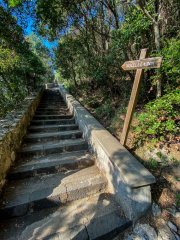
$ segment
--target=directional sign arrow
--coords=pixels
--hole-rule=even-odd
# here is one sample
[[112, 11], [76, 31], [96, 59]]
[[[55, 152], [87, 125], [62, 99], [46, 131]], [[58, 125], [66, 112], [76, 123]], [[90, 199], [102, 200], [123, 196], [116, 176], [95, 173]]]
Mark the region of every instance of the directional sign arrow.
[[161, 63], [162, 61], [162, 57], [155, 57], [153, 58], [149, 58], [137, 60], [131, 61], [126, 61], [121, 67], [125, 70], [132, 70], [143, 69], [160, 68]]

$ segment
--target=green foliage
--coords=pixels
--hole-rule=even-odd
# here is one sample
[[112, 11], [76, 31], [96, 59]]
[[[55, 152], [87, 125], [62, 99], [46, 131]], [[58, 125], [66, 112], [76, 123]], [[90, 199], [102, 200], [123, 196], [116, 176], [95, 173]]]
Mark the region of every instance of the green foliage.
[[[44, 82], [42, 81], [46, 82], [46, 81], [50, 82], [53, 80], [54, 76], [53, 71], [52, 60], [51, 55], [49, 51], [42, 43], [42, 42], [39, 37], [33, 33], [27, 37], [26, 40], [29, 44], [30, 49], [34, 55], [35, 60], [36, 58], [37, 63], [34, 63], [33, 66], [34, 69], [37, 69], [38, 74], [42, 75], [41, 76], [41, 81]], [[38, 64], [39, 62], [39, 66]]]
[[15, 7], [19, 6], [22, 2], [22, 0], [8, 0], [9, 7]]
[[157, 74], [151, 77], [152, 82], [155, 86], [157, 79], [161, 78], [163, 83], [163, 89], [165, 93], [169, 92], [175, 88], [179, 86], [180, 80], [180, 60], [179, 56], [180, 48], [180, 40], [178, 37], [177, 39], [173, 38], [169, 40], [167, 40], [163, 43], [163, 47], [159, 54], [157, 55], [161, 55], [163, 57], [163, 61], [160, 70], [158, 70]]
[[180, 60], [179, 56], [180, 50], [180, 39], [176, 39], [172, 38], [172, 39], [167, 41], [165, 44], [164, 48], [162, 49], [161, 53], [163, 57], [163, 61], [161, 69], [162, 74], [165, 76], [166, 76], [166, 91], [170, 89], [168, 88], [172, 88], [178, 86], [180, 82]]
[[8, 49], [10, 48], [5, 48], [1, 46], [0, 47], [0, 72], [6, 73], [4, 72], [12, 71], [16, 66], [20, 60], [19, 55], [18, 57], [16, 53], [15, 52], [15, 51]]
[[176, 193], [176, 204], [178, 208], [180, 205], [180, 193]]
[[[139, 102], [143, 104], [156, 97], [156, 90], [153, 86], [162, 78], [162, 92], [168, 94], [163, 97], [155, 101], [149, 103], [145, 108], [145, 112], [139, 116], [139, 126], [135, 129], [142, 141], [149, 139], [155, 142], [159, 140], [164, 140], [167, 135], [177, 132], [177, 98], [177, 91], [174, 91], [177, 87], [179, 83], [179, 68], [180, 62], [179, 58], [180, 44], [178, 36], [178, 17], [169, 15], [178, 9], [178, 0], [173, 0], [172, 6], [168, 6], [163, 1], [159, 6], [155, 0], [131, 1], [127, 4], [122, 1], [88, 1], [74, 0], [70, 1], [58, 0], [36, 0], [36, 25], [40, 34], [49, 38], [58, 40], [58, 46], [55, 51], [55, 56], [56, 80], [62, 83], [76, 95], [83, 93], [86, 98], [84, 103], [94, 110], [95, 114], [101, 118], [112, 120], [111, 127], [117, 122], [121, 112], [115, 113], [113, 106], [114, 102], [120, 102], [123, 109], [127, 104], [134, 79], [134, 71], [122, 71], [121, 66], [125, 61], [139, 58], [139, 53], [142, 48], [148, 47], [149, 52], [149, 56], [156, 55], [163, 55], [163, 61], [161, 69], [157, 71], [153, 70], [149, 70], [145, 72], [140, 93]], [[26, 92], [47, 79], [53, 79], [53, 70], [49, 53], [42, 45], [40, 40], [33, 34], [24, 40], [22, 30], [17, 24], [15, 18], [9, 16], [9, 12], [0, 12], [3, 17], [0, 22], [0, 55], [2, 60], [0, 65], [1, 73], [1, 77], [0, 81], [5, 89], [4, 94], [11, 100], [15, 98], [13, 94], [19, 88], [21, 93]], [[155, 38], [154, 23], [158, 21], [160, 36], [160, 46], [161, 50], [157, 53], [157, 49]], [[12, 12], [15, 6], [24, 5], [29, 1], [12, 0], [8, 2]], [[101, 94], [101, 101], [95, 93]], [[172, 94], [176, 96], [176, 100], [173, 100]], [[123, 123], [120, 119], [118, 127]]]
[[43, 49], [42, 44], [30, 36], [29, 38], [25, 39], [23, 35], [23, 31], [21, 27], [17, 23], [15, 18], [7, 11], [0, 7], [0, 73], [0, 87], [1, 91], [0, 100], [0, 117], [4, 116], [7, 112], [11, 110], [29, 93], [42, 84], [42, 82], [53, 77], [52, 70], [48, 67], [49, 65], [47, 61], [50, 59], [47, 49]]
[[180, 90], [176, 90], [166, 95], [147, 104], [146, 103], [144, 112], [139, 115], [138, 117], [139, 123], [135, 130], [137, 134], [137, 139], [143, 141], [145, 141], [149, 139], [155, 139], [153, 138], [160, 140], [168, 139], [171, 135], [171, 134], [175, 134], [179, 131], [178, 120], [179, 122], [178, 117], [180, 113], [178, 106], [179, 106], [180, 102]]
[[152, 158], [151, 158], [146, 162], [148, 163], [145, 163], [146, 166], [152, 170], [157, 170], [158, 166], [158, 163], [156, 159]]
[[[76, 4], [74, 0], [71, 6], [68, 5], [68, 10], [71, 9], [73, 16], [77, 21], [72, 22], [71, 30], [65, 36], [61, 37], [56, 53], [56, 66], [61, 73], [62, 77], [69, 81], [73, 81], [76, 86], [78, 82], [87, 81], [96, 88], [106, 88], [109, 93], [113, 93], [114, 96], [121, 94], [123, 99], [129, 97], [129, 90], [131, 83], [123, 80], [130, 77], [133, 78], [132, 73], [125, 73], [120, 67], [123, 63], [129, 57], [134, 59], [138, 57], [140, 49], [144, 46], [149, 46], [149, 36], [148, 31], [152, 24], [140, 11], [133, 7], [129, 7], [126, 13], [124, 21], [118, 29], [115, 29], [109, 32], [110, 38], [102, 36], [92, 29], [99, 28], [100, 14], [99, 5], [93, 2], [88, 6], [94, 11], [98, 13], [93, 18], [89, 15], [87, 26], [81, 27], [80, 31], [75, 28], [81, 20], [82, 16], [76, 12]], [[42, 12], [37, 12], [40, 14], [40, 18], [45, 17], [49, 24], [48, 32], [50, 34], [55, 31], [56, 33], [62, 30], [62, 28], [67, 30], [66, 25], [62, 24], [61, 20], [67, 18], [69, 13], [67, 10], [67, 5], [61, 1], [60, 1], [58, 10], [53, 15], [61, 24], [57, 25], [57, 21], [53, 21], [54, 25], [51, 29], [52, 21], [45, 13], [44, 6]], [[61, 9], [65, 9], [64, 14], [61, 14]], [[53, 10], [55, 5], [52, 2], [51, 6]], [[131, 55], [128, 56], [129, 49], [131, 49]], [[105, 23], [104, 29], [108, 29]], [[40, 0], [38, 4], [42, 4]], [[59, 18], [57, 15], [59, 11]]]
[[[114, 113], [112, 101], [118, 98], [122, 108], [127, 105], [127, 99], [129, 99], [130, 92], [134, 78], [134, 72], [124, 72], [120, 67], [125, 61], [138, 58], [140, 50], [144, 47], [148, 47], [149, 51], [149, 55], [162, 55], [163, 59], [162, 68], [158, 71], [151, 70], [145, 72], [141, 89], [140, 94], [139, 102], [145, 102], [150, 99], [154, 99], [155, 95], [154, 86], [160, 77], [163, 81], [162, 87], [164, 92], [169, 93], [177, 87], [179, 76], [179, 40], [174, 39], [170, 39], [165, 42], [161, 42], [162, 47], [161, 52], [154, 54], [155, 46], [153, 31], [153, 22], [140, 8], [130, 5], [122, 13], [123, 19], [118, 28], [109, 26], [112, 30], [108, 32], [108, 26], [105, 20], [102, 24], [101, 12], [99, 4], [95, 5], [93, 0], [87, 7], [97, 13], [92, 17], [90, 12], [86, 20], [87, 24], [81, 25], [82, 15], [78, 14], [81, 7], [86, 13], [87, 9], [80, 2], [78, 11], [76, 3], [74, 0], [71, 6], [60, 1], [58, 10], [54, 14], [56, 21], [52, 22], [49, 17], [46, 18], [49, 23], [49, 27], [48, 31], [59, 33], [62, 29], [69, 30], [67, 34], [62, 37], [56, 52], [56, 66], [65, 80], [65, 85], [69, 87], [78, 96], [80, 87], [85, 81], [84, 90], [85, 92], [101, 89], [102, 92], [108, 94], [106, 99], [99, 107], [96, 101], [97, 96], [88, 95], [83, 103], [94, 109], [95, 115], [100, 119], [111, 121], [111, 129], [116, 130], [122, 127], [123, 121], [118, 119], [122, 112]], [[150, 139], [154, 143], [159, 140], [163, 141], [170, 134], [176, 133], [178, 127], [176, 118], [177, 114], [176, 103], [172, 96], [174, 93], [167, 95], [162, 98], [147, 105], [144, 113], [139, 116], [140, 125], [136, 129], [137, 137], [143, 141]], [[144, 1], [144, 6], [153, 18], [157, 18], [155, 0]], [[64, 24], [69, 15], [74, 20], [69, 28]], [[104, 36], [98, 33], [94, 28], [101, 29], [105, 33], [111, 37]], [[79, 89], [74, 91], [72, 85]], [[52, 9], [56, 6], [53, 0]], [[65, 8], [64, 15], [60, 12]], [[42, 11], [40, 15], [46, 17]], [[116, 3], [119, 8], [120, 3]], [[60, 25], [57, 25], [58, 21], [60, 21]], [[55, 25], [51, 28], [53, 22]], [[60, 15], [58, 18], [58, 11]]]

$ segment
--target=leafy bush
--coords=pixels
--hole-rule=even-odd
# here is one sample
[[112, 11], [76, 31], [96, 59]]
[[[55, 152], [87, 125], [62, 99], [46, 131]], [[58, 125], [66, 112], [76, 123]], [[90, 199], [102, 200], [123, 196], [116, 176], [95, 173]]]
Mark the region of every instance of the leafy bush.
[[168, 40], [162, 44], [164, 45], [158, 56], [161, 55], [163, 58], [162, 64], [160, 70], [158, 70], [157, 74], [151, 77], [155, 86], [157, 79], [161, 78], [162, 79], [163, 87], [164, 92], [168, 93], [178, 86], [180, 82], [180, 60], [179, 56], [180, 48], [180, 39], [176, 39], [172, 38], [173, 39]]
[[162, 50], [163, 61], [162, 65], [161, 70], [167, 77], [167, 79], [170, 84], [171, 81], [174, 87], [174, 85], [176, 86], [179, 84], [180, 80], [180, 60], [179, 56], [180, 50], [180, 40], [176, 39], [172, 39], [168, 41], [167, 42]]
[[175, 134], [177, 133], [179, 129], [178, 122], [179, 121], [178, 116], [180, 112], [179, 110], [180, 98], [180, 90], [176, 90], [166, 95], [145, 105], [145, 111], [138, 116], [139, 123], [135, 130], [137, 134], [137, 140], [141, 142], [150, 139], [154, 140], [154, 138], [158, 140], [164, 140], [166, 137], [167, 141], [171, 135], [171, 134]]

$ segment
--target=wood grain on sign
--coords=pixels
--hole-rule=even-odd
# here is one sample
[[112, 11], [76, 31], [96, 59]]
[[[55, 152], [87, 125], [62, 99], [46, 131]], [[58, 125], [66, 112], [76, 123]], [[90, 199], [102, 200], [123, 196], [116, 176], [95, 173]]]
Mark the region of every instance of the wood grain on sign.
[[144, 69], [159, 68], [161, 64], [162, 60], [162, 57], [156, 57], [152, 58], [149, 58], [137, 60], [132, 61], [128, 61], [123, 64], [122, 67], [125, 70], [129, 70]]

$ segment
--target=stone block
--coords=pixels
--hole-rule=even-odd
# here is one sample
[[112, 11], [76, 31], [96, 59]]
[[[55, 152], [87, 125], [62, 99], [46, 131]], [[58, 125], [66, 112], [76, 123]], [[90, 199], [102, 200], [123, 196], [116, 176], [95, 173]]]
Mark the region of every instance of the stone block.
[[45, 238], [43, 239], [46, 240], [63, 240], [67, 239], [80, 240], [89, 240], [89, 235], [88, 237], [87, 231], [84, 225], [78, 225], [80, 226], [76, 226], [65, 231], [56, 233]]

